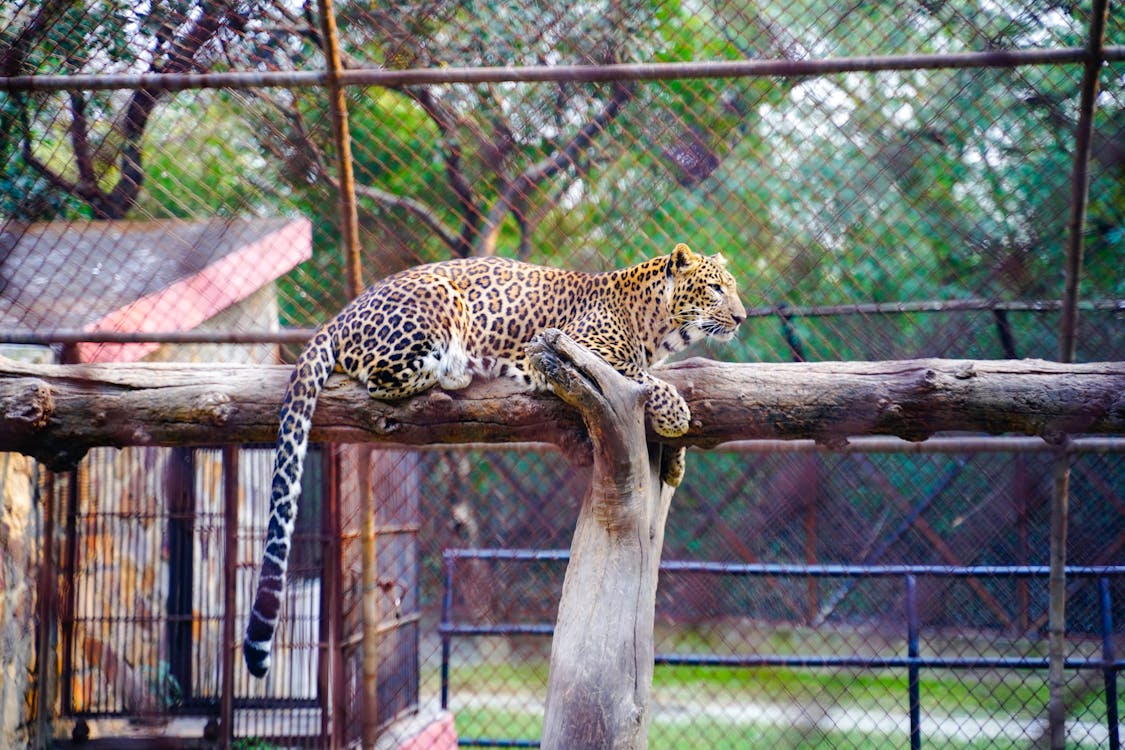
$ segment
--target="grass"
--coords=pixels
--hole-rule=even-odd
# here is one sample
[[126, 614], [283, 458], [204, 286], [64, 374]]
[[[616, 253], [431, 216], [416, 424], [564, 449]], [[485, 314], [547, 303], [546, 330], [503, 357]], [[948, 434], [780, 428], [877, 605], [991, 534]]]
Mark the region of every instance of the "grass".
[[[820, 705], [841, 704], [861, 708], [906, 710], [908, 699], [906, 670], [743, 668], [659, 665], [655, 669], [653, 687], [655, 696], [680, 696], [693, 700], [735, 700], [785, 703], [814, 701]], [[1048, 696], [1045, 675], [1030, 671], [997, 673], [945, 670], [923, 670], [920, 681], [920, 695], [924, 710], [938, 713], [1004, 717], [1036, 711], [1046, 706]], [[545, 661], [523, 661], [515, 663], [487, 663], [452, 668], [450, 672], [451, 695], [525, 694], [545, 696], [548, 669]]]
[[[909, 708], [907, 669], [811, 668], [749, 668], [658, 665], [655, 670], [649, 747], [657, 748], [824, 748], [897, 748], [909, 745], [904, 725]], [[1048, 697], [1045, 670], [986, 670], [923, 668], [919, 677], [924, 746], [969, 750], [1026, 747], [1030, 740], [1018, 724], [1044, 718]], [[546, 694], [548, 661], [547, 640], [502, 649], [483, 639], [452, 661], [450, 688], [459, 736], [534, 739], [540, 735], [542, 716], [536, 711]], [[746, 633], [719, 626], [656, 633], [659, 652], [725, 653], [733, 642], [754, 653], [827, 653], [884, 654], [904, 652], [900, 637], [882, 639], [870, 632], [824, 634], [799, 630], [766, 632], [761, 643], [747, 644]], [[1000, 643], [993, 639], [975, 640], [961, 636], [947, 644], [932, 637], [924, 647], [931, 653], [969, 653], [988, 656], [1034, 652], [1035, 642]], [[1080, 690], [1082, 679], [1074, 679], [1070, 717], [1091, 726], [1105, 725], [1104, 692]], [[960, 723], [997, 732], [995, 722], [1018, 722], [992, 737], [971, 737], [968, 730], [957, 732]], [[818, 721], [796, 718], [793, 712], [801, 706], [824, 713]]]
[[[774, 724], [755, 724], [722, 722], [709, 719], [698, 721], [662, 721], [654, 717], [649, 730], [649, 747], [665, 750], [697, 750], [701, 748], [722, 748], [726, 750], [808, 750], [829, 748], [855, 750], [897, 750], [908, 745], [908, 738], [902, 733], [893, 734], [865, 731], [827, 731], [814, 727], [784, 727]], [[483, 709], [458, 711], [456, 718], [456, 728], [460, 739], [478, 738], [538, 740], [542, 717], [538, 713]], [[937, 741], [923, 737], [923, 746], [940, 747], [949, 750], [1011, 750], [1027, 748], [1027, 738], [1013, 739], [985, 738], [959, 741], [943, 738]]]
[[[649, 747], [657, 748], [769, 748], [773, 750], [824, 748], [899, 748], [909, 745], [905, 731], [878, 721], [892, 715], [902, 721], [909, 708], [906, 670], [743, 668], [683, 666], [656, 666]], [[476, 662], [451, 668], [450, 686], [459, 737], [537, 739], [541, 730], [542, 714], [523, 706], [542, 701], [546, 693], [547, 659], [523, 656], [519, 659]], [[1044, 716], [1047, 699], [1046, 675], [1035, 671], [941, 670], [922, 670], [920, 692], [923, 721], [948, 719], [949, 728], [966, 719], [1029, 720]], [[923, 746], [970, 750], [1027, 747], [1028, 736], [963, 738], [923, 735]], [[1094, 724], [1105, 722], [1104, 696], [1098, 695], [1072, 710], [1073, 717]], [[822, 720], [785, 727], [784, 711], [802, 706], [831, 713]], [[732, 721], [723, 709], [728, 706], [733, 714], [753, 705], [774, 713], [767, 718], [750, 713]], [[840, 712], [848, 717], [840, 728], [832, 728]]]
[[[654, 691], [679, 691], [697, 698], [740, 698], [748, 700], [783, 702], [805, 702], [813, 700], [820, 704], [843, 704], [872, 709], [908, 708], [908, 678], [905, 670], [821, 669], [770, 668], [726, 668], [679, 666], [657, 666], [654, 677]], [[935, 712], [1009, 716], [1047, 705], [1047, 690], [1045, 676], [1030, 672], [1008, 673], [1003, 676], [966, 672], [923, 670], [920, 679], [920, 697], [925, 709]]]

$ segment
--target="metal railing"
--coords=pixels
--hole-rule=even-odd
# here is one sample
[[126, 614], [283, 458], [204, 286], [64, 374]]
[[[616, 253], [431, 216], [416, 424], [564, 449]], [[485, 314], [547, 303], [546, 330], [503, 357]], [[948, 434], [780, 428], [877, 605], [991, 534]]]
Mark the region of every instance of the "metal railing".
[[[920, 680], [921, 670], [1048, 670], [1048, 657], [1016, 656], [923, 656], [920, 647], [921, 622], [916, 585], [919, 578], [994, 578], [1047, 580], [1051, 568], [1040, 565], [990, 565], [956, 566], [922, 565], [751, 564], [702, 561], [662, 561], [661, 574], [689, 573], [754, 578], [854, 579], [899, 578], [903, 583], [906, 653], [892, 656], [681, 653], [656, 653], [655, 665], [736, 668], [834, 669], [851, 668], [907, 671], [910, 748], [922, 747], [922, 704]], [[457, 622], [453, 614], [458, 560], [501, 561], [520, 563], [569, 561], [568, 550], [494, 549], [446, 549], [443, 554], [444, 588], [439, 632], [441, 637], [441, 707], [450, 708], [450, 670], [453, 639], [466, 637], [551, 636], [555, 627], [548, 623], [522, 623], [470, 624]], [[1125, 660], [1115, 654], [1110, 579], [1125, 578], [1125, 566], [1067, 566], [1067, 579], [1097, 579], [1100, 611], [1101, 658], [1067, 658], [1063, 664], [1068, 671], [1097, 670], [1103, 675], [1107, 747], [1114, 750], [1121, 748], [1116, 678], [1125, 668]], [[534, 739], [488, 737], [459, 737], [460, 746], [491, 747], [539, 747]]]

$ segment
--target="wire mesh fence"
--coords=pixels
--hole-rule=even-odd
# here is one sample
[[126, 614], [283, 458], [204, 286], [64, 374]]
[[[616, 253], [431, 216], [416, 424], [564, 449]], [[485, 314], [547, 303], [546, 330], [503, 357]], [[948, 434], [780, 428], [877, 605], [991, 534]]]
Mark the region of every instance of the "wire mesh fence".
[[[685, 243], [727, 256], [750, 315], [736, 341], [702, 353], [734, 361], [1058, 357], [1063, 336], [1065, 268], [1072, 224], [1085, 242], [1076, 334], [1078, 361], [1125, 360], [1125, 18], [1115, 4], [1097, 41], [1097, 2], [741, 3], [620, 2], [577, 5], [349, 2], [335, 2], [365, 283], [415, 263], [486, 253], [590, 271], [623, 266]], [[350, 298], [338, 203], [342, 188], [319, 5], [276, 1], [35, 3], [23, 0], [0, 7], [0, 334], [8, 355], [45, 344], [63, 361], [292, 361], [305, 337]], [[265, 451], [241, 451], [235, 615], [218, 593], [226, 523], [219, 458], [203, 452], [190, 479], [161, 453], [135, 449], [87, 458], [82, 494], [56, 500], [61, 572], [71, 576], [81, 609], [59, 611], [69, 661], [56, 701], [67, 719], [217, 717], [222, 709], [223, 621], [244, 619], [263, 490]], [[693, 453], [669, 523], [665, 559], [756, 565], [1045, 566], [1052, 458], [1025, 445], [1004, 451], [973, 441], [917, 456], [876, 450]], [[727, 578], [682, 570], [661, 579], [657, 652], [764, 658], [755, 666], [664, 664], [656, 670], [653, 747], [902, 747], [910, 741], [910, 675], [905, 667], [816, 663], [817, 659], [909, 656], [904, 580], [772, 572]], [[448, 549], [566, 548], [586, 476], [554, 453], [453, 451], [377, 458], [383, 719], [430, 715], [441, 703], [443, 552]], [[300, 553], [312, 573], [287, 615], [295, 624], [288, 672], [260, 691], [240, 675], [230, 689], [237, 739], [282, 745], [346, 744], [360, 738], [361, 527], [354, 447], [326, 449], [323, 501], [306, 502], [305, 530], [331, 554]], [[916, 579], [917, 648], [926, 659], [1042, 659], [1045, 650], [1045, 579], [1035, 575], [984, 574]], [[920, 728], [927, 745], [1023, 748], [1043, 734], [1047, 672], [1037, 665], [922, 668]], [[529, 742], [538, 736], [549, 642], [538, 633], [453, 638], [446, 688], [458, 735]], [[1075, 579], [1068, 599], [1068, 715], [1074, 744], [1105, 747], [1115, 735], [1119, 671], [1102, 672], [1104, 611], [1116, 654], [1122, 651], [1122, 579], [1109, 573], [1105, 608], [1098, 577]], [[552, 623], [563, 569], [561, 562], [458, 561], [450, 621], [471, 627]], [[1070, 562], [1093, 567], [1125, 563], [1125, 475], [1119, 445], [1073, 456]], [[1084, 74], [1095, 55], [1100, 73], [1088, 153], [1089, 199], [1079, 225], [1071, 212]], [[178, 507], [169, 487], [196, 488]]]

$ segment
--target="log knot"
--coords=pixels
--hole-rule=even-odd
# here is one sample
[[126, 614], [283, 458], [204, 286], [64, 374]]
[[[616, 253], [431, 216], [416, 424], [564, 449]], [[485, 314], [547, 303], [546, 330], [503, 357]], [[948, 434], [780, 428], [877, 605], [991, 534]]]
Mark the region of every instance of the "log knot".
[[454, 399], [450, 394], [443, 390], [436, 388], [426, 393], [424, 397], [416, 400], [410, 404], [410, 409], [415, 413], [420, 413], [428, 411], [433, 411], [440, 414], [448, 413], [454, 407]]
[[221, 392], [211, 392], [200, 397], [197, 406], [205, 417], [206, 421], [215, 426], [222, 426], [228, 423], [234, 415], [235, 408], [229, 395]]
[[14, 422], [35, 429], [40, 429], [46, 426], [55, 411], [54, 395], [51, 388], [46, 382], [39, 380], [32, 380], [21, 393], [5, 399], [2, 410], [6, 421]]
[[892, 418], [898, 418], [902, 416], [904, 411], [902, 405], [890, 399], [884, 397], [877, 400], [877, 408], [884, 416]]
[[967, 362], [959, 365], [953, 374], [956, 379], [965, 380], [978, 376], [975, 368], [975, 363], [971, 362]]
[[391, 417], [384, 415], [378, 415], [370, 424], [369, 430], [372, 434], [383, 435], [389, 435], [394, 433], [401, 428], [401, 423]]

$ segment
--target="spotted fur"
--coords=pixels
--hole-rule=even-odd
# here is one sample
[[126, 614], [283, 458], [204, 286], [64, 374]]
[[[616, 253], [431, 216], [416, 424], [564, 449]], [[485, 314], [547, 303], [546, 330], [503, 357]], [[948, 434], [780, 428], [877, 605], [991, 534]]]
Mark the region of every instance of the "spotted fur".
[[[548, 387], [539, 372], [530, 366], [524, 346], [541, 330], [556, 327], [601, 356], [624, 375], [650, 386], [646, 413], [656, 433], [673, 438], [689, 430], [689, 407], [673, 386], [648, 374], [648, 368], [708, 335], [728, 341], [746, 315], [722, 256], [704, 257], [680, 243], [671, 253], [616, 272], [592, 274], [542, 267], [496, 257], [453, 260], [407, 269], [372, 285], [316, 333], [298, 359], [281, 406], [268, 531], [255, 601], [242, 648], [248, 669], [254, 676], [263, 677], [270, 667], [270, 649], [279, 614], [309, 431], [318, 393], [334, 368], [365, 384], [372, 398], [395, 399], [411, 396], [437, 385], [449, 390], [467, 387], [473, 376], [512, 378], [536, 390]], [[678, 452], [665, 476], [677, 484], [683, 473], [683, 451]]]

